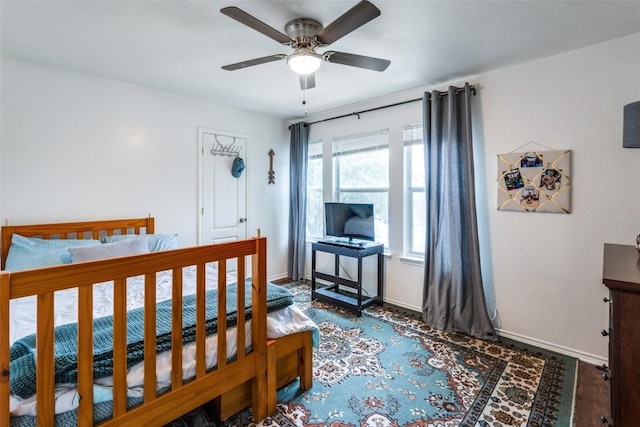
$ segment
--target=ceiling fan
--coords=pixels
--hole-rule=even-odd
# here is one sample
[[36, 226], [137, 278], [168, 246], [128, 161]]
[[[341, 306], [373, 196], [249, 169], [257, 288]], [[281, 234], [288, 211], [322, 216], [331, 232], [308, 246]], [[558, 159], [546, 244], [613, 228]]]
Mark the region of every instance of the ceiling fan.
[[307, 18], [299, 18], [292, 20], [285, 25], [285, 34], [275, 29], [237, 7], [226, 7], [219, 10], [224, 14], [284, 45], [290, 46], [294, 52], [290, 54], [277, 54], [249, 60], [223, 66], [225, 70], [232, 71], [275, 61], [286, 59], [290, 68], [300, 75], [300, 85], [303, 90], [315, 87], [315, 72], [323, 62], [327, 62], [345, 65], [377, 71], [384, 71], [391, 64], [388, 60], [342, 52], [330, 51], [319, 53], [315, 49], [330, 45], [341, 38], [380, 15], [380, 10], [367, 0], [363, 0], [325, 27], [318, 21]]

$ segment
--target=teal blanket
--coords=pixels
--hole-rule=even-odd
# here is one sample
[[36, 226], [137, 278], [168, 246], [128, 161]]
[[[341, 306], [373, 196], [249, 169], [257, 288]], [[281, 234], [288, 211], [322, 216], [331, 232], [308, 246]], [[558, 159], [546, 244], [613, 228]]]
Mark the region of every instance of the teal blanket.
[[[36, 393], [36, 368], [35, 363], [36, 337], [34, 333], [17, 341], [10, 348], [10, 385], [12, 394], [24, 398], [28, 398]], [[78, 348], [77, 341], [77, 324], [67, 324], [55, 328], [54, 360], [55, 368], [55, 383], [77, 383]], [[112, 316], [94, 319], [94, 359], [94, 379], [113, 375], [113, 329]], [[144, 359], [144, 339], [143, 308], [128, 311], [127, 322], [127, 364], [129, 368]], [[157, 352], [171, 349], [171, 300], [157, 303]], [[195, 342], [195, 294], [183, 297], [183, 343]], [[267, 287], [267, 312], [281, 309], [293, 303], [293, 296], [288, 290], [268, 282]], [[217, 289], [206, 292], [206, 329], [207, 335], [216, 333], [218, 324], [217, 301]], [[235, 284], [227, 286], [226, 310], [227, 326], [235, 326], [237, 322], [237, 290]], [[245, 316], [247, 320], [251, 319], [251, 283], [249, 278], [245, 285]]]

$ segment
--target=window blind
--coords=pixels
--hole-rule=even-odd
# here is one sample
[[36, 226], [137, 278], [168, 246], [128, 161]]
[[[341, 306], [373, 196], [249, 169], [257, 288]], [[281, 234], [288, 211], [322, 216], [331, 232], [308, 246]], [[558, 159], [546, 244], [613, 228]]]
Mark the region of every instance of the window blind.
[[333, 155], [335, 156], [355, 153], [375, 150], [384, 149], [389, 147], [389, 129], [383, 129], [376, 131], [340, 137], [333, 137]]
[[308, 152], [307, 152], [309, 160], [315, 159], [322, 158], [323, 154], [323, 149], [322, 140], [316, 140], [314, 141], [310, 141], [308, 144]]
[[422, 124], [413, 124], [404, 126], [403, 135], [404, 146], [408, 146], [416, 144], [423, 144], [423, 128]]

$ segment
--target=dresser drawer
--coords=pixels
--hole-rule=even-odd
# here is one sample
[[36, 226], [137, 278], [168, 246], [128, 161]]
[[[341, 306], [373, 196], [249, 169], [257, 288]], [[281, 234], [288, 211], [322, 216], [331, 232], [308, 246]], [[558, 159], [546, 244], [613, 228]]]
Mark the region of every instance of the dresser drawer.
[[640, 415], [640, 270], [638, 262], [638, 253], [633, 246], [605, 244], [604, 253], [603, 283], [609, 288], [610, 294], [609, 300], [610, 308], [610, 322], [608, 334], [609, 342], [609, 377], [611, 401], [611, 418], [609, 422], [617, 427], [623, 427], [639, 425]]

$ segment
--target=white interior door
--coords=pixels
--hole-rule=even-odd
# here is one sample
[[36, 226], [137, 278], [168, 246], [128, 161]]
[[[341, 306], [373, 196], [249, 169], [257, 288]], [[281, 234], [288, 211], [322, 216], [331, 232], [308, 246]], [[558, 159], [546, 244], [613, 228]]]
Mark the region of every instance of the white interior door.
[[199, 244], [207, 244], [238, 240], [246, 238], [247, 233], [246, 200], [246, 168], [238, 178], [232, 176], [232, 166], [236, 157], [233, 153], [238, 151], [241, 158], [246, 158], [246, 138], [240, 135], [200, 128], [199, 130], [201, 155], [200, 168], [200, 221]]

